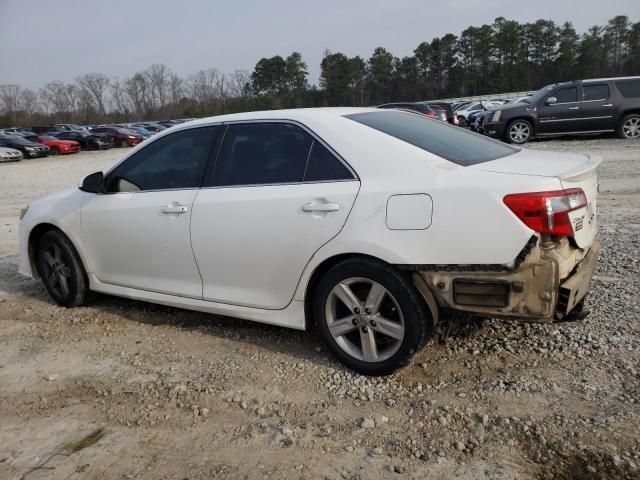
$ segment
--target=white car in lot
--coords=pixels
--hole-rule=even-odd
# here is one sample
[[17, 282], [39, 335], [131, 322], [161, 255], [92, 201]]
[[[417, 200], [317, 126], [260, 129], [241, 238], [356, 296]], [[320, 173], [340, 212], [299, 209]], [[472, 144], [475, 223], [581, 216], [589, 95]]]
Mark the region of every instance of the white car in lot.
[[23, 155], [21, 151], [11, 148], [4, 147], [0, 147], [0, 162], [10, 162], [19, 161], [23, 159]]
[[397, 110], [333, 108], [254, 112], [215, 117], [180, 124], [139, 145], [107, 171], [88, 175], [80, 185], [35, 201], [20, 212], [20, 273], [42, 279], [53, 300], [66, 307], [81, 305], [92, 291], [300, 329], [315, 326], [331, 351], [347, 366], [365, 374], [387, 374], [407, 364], [432, 336], [439, 321], [454, 311], [486, 316], [549, 321], [581, 311], [599, 249], [596, 233], [597, 158], [581, 155], [526, 151], [425, 117]]

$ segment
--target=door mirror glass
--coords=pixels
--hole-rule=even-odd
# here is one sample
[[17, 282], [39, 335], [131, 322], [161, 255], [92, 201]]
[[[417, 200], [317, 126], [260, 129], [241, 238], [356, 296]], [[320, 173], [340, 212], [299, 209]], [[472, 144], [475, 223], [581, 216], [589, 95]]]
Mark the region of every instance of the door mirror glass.
[[85, 177], [80, 188], [82, 190], [89, 193], [102, 193], [103, 177], [103, 172], [95, 172]]
[[557, 98], [553, 96], [549, 97], [548, 97], [545, 103], [548, 105], [552, 105], [556, 103], [557, 103]]

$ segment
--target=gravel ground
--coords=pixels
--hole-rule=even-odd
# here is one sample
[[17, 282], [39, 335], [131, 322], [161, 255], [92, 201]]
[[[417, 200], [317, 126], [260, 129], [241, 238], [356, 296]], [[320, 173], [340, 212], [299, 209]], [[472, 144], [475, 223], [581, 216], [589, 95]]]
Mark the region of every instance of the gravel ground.
[[640, 261], [640, 143], [603, 138], [531, 142], [529, 148], [594, 153], [602, 156], [599, 216], [602, 251], [588, 304], [592, 315], [578, 323], [534, 324], [490, 320], [457, 325], [445, 345], [429, 344], [410, 367], [388, 378], [365, 378], [339, 366], [311, 334], [103, 296], [86, 307], [68, 310], [54, 305], [40, 284], [17, 275], [17, 219], [19, 208], [35, 198], [75, 182], [86, 174], [105, 167], [123, 152], [118, 150], [0, 165], [0, 478], [31, 479], [55, 478], [76, 479], [342, 478], [347, 479], [394, 478], [595, 478], [640, 478]]

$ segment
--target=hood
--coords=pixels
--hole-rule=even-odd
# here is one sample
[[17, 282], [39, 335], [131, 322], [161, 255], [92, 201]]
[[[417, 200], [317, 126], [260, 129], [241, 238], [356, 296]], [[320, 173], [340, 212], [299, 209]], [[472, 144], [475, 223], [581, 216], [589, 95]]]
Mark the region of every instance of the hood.
[[597, 167], [601, 161], [600, 157], [592, 157], [580, 154], [521, 149], [520, 151], [512, 155], [495, 160], [478, 164], [467, 168], [488, 172], [549, 177], [555, 177], [561, 180], [574, 178], [591, 171]]
[[534, 108], [536, 107], [528, 103], [508, 103], [498, 106], [497, 106], [492, 109], [493, 111], [502, 110], [514, 110], [519, 108], [523, 109], [530, 108]]

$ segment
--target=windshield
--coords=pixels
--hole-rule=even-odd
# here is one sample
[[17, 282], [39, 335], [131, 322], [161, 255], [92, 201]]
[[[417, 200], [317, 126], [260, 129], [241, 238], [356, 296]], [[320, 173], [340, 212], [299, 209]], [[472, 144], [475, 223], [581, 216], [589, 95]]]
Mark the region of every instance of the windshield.
[[394, 137], [461, 166], [468, 166], [497, 159], [516, 153], [517, 149], [502, 143], [442, 122], [432, 120], [424, 116], [414, 115], [392, 110], [382, 110], [378, 112], [371, 112], [346, 115], [347, 118]]
[[523, 99], [522, 100], [523, 103], [534, 104], [543, 99], [554, 87], [554, 85], [549, 85], [551, 86], [544, 87], [536, 92], [532, 95], [527, 98]]

